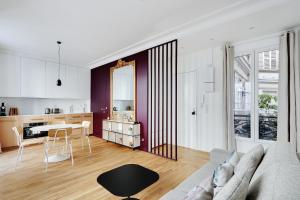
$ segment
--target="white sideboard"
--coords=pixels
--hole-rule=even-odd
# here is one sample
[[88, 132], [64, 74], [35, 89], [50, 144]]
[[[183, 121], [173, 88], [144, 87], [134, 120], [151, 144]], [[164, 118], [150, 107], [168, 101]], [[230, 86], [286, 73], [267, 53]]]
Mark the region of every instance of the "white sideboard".
[[123, 122], [111, 120], [103, 120], [103, 139], [107, 141], [113, 142], [119, 144], [132, 148], [136, 148], [140, 146], [140, 124], [132, 122]]

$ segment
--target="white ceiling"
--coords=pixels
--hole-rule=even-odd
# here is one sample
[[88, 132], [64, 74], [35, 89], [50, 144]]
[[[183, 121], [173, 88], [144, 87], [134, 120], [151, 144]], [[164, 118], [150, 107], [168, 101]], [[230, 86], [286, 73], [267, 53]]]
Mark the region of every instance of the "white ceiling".
[[[196, 42], [203, 47], [229, 40], [235, 41], [280, 30], [300, 23], [300, 0], [108, 0], [33, 0], [0, 0], [0, 49], [4, 49], [53, 60], [57, 59], [57, 40], [63, 41], [62, 48], [62, 58], [64, 63], [85, 66], [98, 59], [104, 58], [133, 44], [140, 44], [150, 38], [164, 36], [180, 38], [185, 49]], [[248, 30], [249, 26], [256, 26], [252, 31]], [[214, 37], [214, 42], [208, 39]], [[184, 34], [185, 30], [191, 30]]]

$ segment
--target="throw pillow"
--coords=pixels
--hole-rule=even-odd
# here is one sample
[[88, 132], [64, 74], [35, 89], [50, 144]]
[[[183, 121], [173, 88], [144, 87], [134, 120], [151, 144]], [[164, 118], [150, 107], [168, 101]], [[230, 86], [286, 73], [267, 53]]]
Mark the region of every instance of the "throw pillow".
[[214, 170], [213, 176], [213, 180], [214, 194], [215, 196], [225, 185], [230, 179], [233, 175], [234, 170], [234, 166], [232, 165], [228, 162], [225, 162], [221, 164]]
[[243, 155], [239, 162], [234, 169], [234, 173], [240, 178], [246, 176], [249, 182], [250, 182], [251, 179], [261, 160], [264, 154], [264, 150], [262, 145], [258, 145], [251, 149], [250, 151]]
[[212, 194], [213, 192], [212, 181], [212, 177], [208, 177], [207, 179], [203, 180], [200, 184], [196, 186], [190, 191], [188, 193], [185, 197], [184, 200], [212, 200], [213, 196]]
[[234, 166], [235, 168], [238, 163], [240, 159], [239, 155], [238, 155], [237, 151], [233, 151], [230, 155], [229, 158], [224, 162], [227, 162]]
[[239, 178], [237, 175], [234, 175], [222, 189], [222, 190], [218, 192], [218, 194], [212, 199], [217, 200], [245, 200], [247, 195], [248, 190], [249, 182], [246, 177]]

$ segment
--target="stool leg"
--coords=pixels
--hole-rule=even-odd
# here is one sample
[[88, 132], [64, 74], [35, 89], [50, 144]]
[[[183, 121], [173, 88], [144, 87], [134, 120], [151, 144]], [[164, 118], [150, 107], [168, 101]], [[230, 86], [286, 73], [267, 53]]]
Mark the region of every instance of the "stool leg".
[[89, 136], [86, 136], [88, 142], [89, 150], [90, 155], [92, 153], [91, 150], [91, 146], [89, 138]]
[[17, 152], [17, 157], [15, 167], [16, 170], [17, 166], [19, 159], [21, 151], [21, 146], [19, 146], [18, 153]]
[[72, 166], [74, 165], [73, 154], [72, 145], [71, 141], [69, 145], [70, 150], [70, 154], [71, 158]]

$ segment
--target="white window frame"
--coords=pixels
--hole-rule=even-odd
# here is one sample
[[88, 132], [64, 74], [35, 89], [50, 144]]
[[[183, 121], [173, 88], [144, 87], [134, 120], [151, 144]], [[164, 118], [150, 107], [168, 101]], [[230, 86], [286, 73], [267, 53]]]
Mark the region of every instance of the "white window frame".
[[[238, 53], [237, 52], [234, 56], [234, 60], [237, 57], [248, 55], [250, 55], [250, 59], [251, 71], [250, 75], [251, 89], [251, 112], [250, 110], [251, 118], [250, 116], [251, 124], [249, 125], [251, 125], [250, 130], [251, 130], [250, 134], [250, 138], [243, 137], [238, 135], [236, 135], [236, 139], [238, 140], [245, 141], [253, 141], [254, 135], [255, 132], [252, 130], [255, 130], [255, 125], [256, 124], [252, 123], [255, 119], [254, 116], [255, 113], [254, 112], [253, 106], [254, 107], [253, 95], [254, 85], [255, 84], [254, 81], [254, 60], [253, 51], [242, 51]], [[235, 83], [234, 79], [233, 82], [234, 83]], [[234, 100], [236, 99], [234, 98], [233, 98]]]
[[[258, 103], [258, 73], [259, 69], [258, 64], [259, 66], [258, 59], [258, 54], [263, 51], [268, 51], [276, 49], [279, 49], [279, 37], [278, 40], [265, 41], [263, 40], [259, 42], [247, 43], [240, 46], [238, 51], [235, 52], [234, 58], [241, 56], [248, 55], [250, 55], [251, 75], [250, 73], [251, 87], [251, 123], [251, 137], [247, 138], [236, 135], [235, 134], [237, 143], [242, 142], [243, 144], [248, 143], [257, 143], [269, 145], [277, 141], [259, 139], [259, 126]], [[245, 45], [245, 48], [243, 48], [243, 45]]]
[[[279, 44], [273, 44], [275, 45], [270, 45], [262, 48], [258, 48], [254, 50], [254, 56], [255, 63], [254, 61], [255, 77], [255, 92], [254, 102], [255, 100], [255, 108], [254, 106], [255, 112], [255, 133], [254, 142], [265, 143], [271, 144], [277, 141], [267, 140], [259, 139], [259, 123], [258, 104], [258, 80], [259, 66], [258, 59], [255, 58], [258, 58], [258, 53], [265, 51], [269, 51], [277, 49], [279, 49]], [[278, 139], [278, 135], [277, 133], [277, 137]]]

